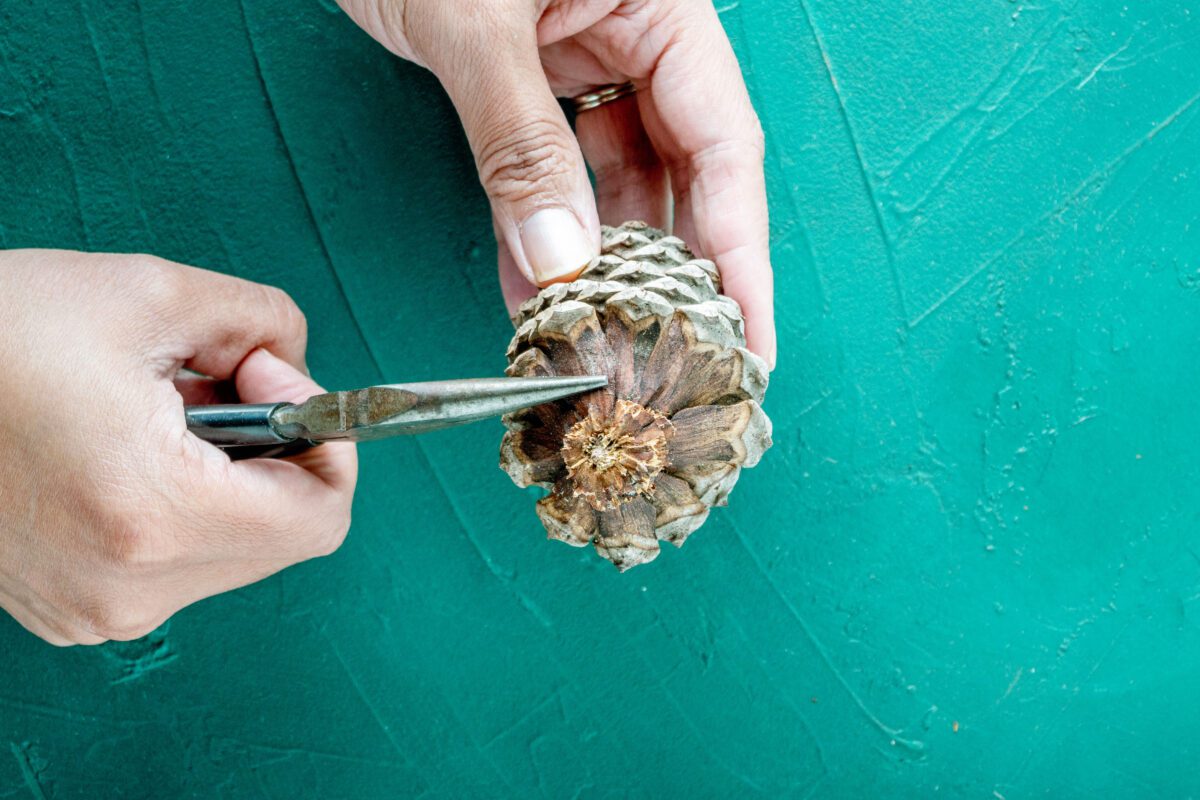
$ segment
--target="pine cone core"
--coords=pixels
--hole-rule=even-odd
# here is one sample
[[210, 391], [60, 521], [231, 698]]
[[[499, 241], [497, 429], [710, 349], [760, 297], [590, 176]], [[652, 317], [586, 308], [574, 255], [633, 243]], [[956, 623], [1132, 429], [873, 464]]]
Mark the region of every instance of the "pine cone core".
[[673, 425], [662, 413], [622, 399], [616, 402], [610, 415], [603, 415], [593, 409], [588, 416], [573, 425], [565, 435], [561, 451], [575, 495], [582, 498], [597, 511], [611, 510], [640, 495], [648, 497], [652, 495], [655, 478], [667, 464], [667, 443], [674, 433]]

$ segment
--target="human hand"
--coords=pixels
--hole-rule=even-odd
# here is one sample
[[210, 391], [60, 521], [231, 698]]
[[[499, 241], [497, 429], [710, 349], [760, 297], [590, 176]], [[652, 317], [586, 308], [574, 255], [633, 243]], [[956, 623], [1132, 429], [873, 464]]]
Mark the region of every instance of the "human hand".
[[242, 402], [300, 401], [322, 390], [304, 374], [305, 317], [283, 291], [150, 257], [29, 250], [0, 252], [0, 408], [0, 605], [31, 631], [54, 644], [90, 644], [142, 636], [191, 602], [259, 580], [295, 562], [334, 551], [347, 532], [358, 463], [354, 444], [328, 444], [287, 460], [230, 461], [222, 452], [187, 432], [182, 405], [214, 400], [214, 382], [179, 374], [182, 366], [216, 379], [234, 379]]
[[[500, 249], [501, 284], [510, 312], [538, 286], [574, 278], [599, 249], [599, 218], [614, 224], [636, 218], [665, 229], [671, 219], [670, 198], [674, 196], [674, 232], [718, 265], [725, 292], [743, 306], [748, 346], [774, 366], [776, 348], [761, 131], [732, 49], [710, 0], [339, 0], [343, 8], [372, 36], [395, 53], [431, 69], [446, 88], [463, 121], [491, 207]], [[580, 95], [596, 86], [630, 80], [638, 89], [637, 95], [579, 114], [575, 138], [555, 98]], [[597, 179], [595, 196], [587, 179], [585, 156]]]

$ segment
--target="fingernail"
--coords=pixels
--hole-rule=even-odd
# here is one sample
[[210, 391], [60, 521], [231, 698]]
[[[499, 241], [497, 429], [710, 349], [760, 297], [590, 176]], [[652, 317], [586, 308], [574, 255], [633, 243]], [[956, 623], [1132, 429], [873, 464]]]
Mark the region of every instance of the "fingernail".
[[572, 280], [587, 266], [595, 255], [594, 244], [573, 213], [563, 208], [548, 208], [537, 211], [521, 225], [521, 243], [537, 284], [544, 284]]

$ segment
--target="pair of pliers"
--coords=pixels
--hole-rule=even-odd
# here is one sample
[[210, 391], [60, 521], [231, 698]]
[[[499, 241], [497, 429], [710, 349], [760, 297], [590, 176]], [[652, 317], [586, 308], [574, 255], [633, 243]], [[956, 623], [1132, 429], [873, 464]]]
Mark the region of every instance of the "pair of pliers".
[[184, 407], [189, 431], [226, 451], [232, 458], [283, 457], [327, 441], [366, 441], [451, 427], [558, 400], [607, 386], [605, 376], [567, 376], [561, 377], [488, 378], [385, 385], [321, 394], [297, 404], [285, 402], [261, 404], [197, 405]]

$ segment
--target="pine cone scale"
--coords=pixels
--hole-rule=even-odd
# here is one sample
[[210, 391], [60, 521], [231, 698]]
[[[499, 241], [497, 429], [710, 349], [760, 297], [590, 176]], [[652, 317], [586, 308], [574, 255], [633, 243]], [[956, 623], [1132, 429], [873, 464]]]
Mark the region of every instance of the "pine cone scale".
[[622, 571], [656, 558], [660, 551], [655, 532], [656, 513], [652, 504], [643, 498], [637, 498], [614, 509], [597, 514], [598, 534], [595, 545], [598, 552]]
[[707, 462], [735, 462], [745, 466], [754, 466], [748, 461], [757, 450], [752, 444], [762, 435], [750, 429], [752, 425], [759, 422], [756, 412], [757, 406], [745, 401], [731, 405], [719, 406], [699, 406], [685, 409], [671, 418], [675, 429], [671, 450], [671, 464], [675, 467], [686, 467]]

